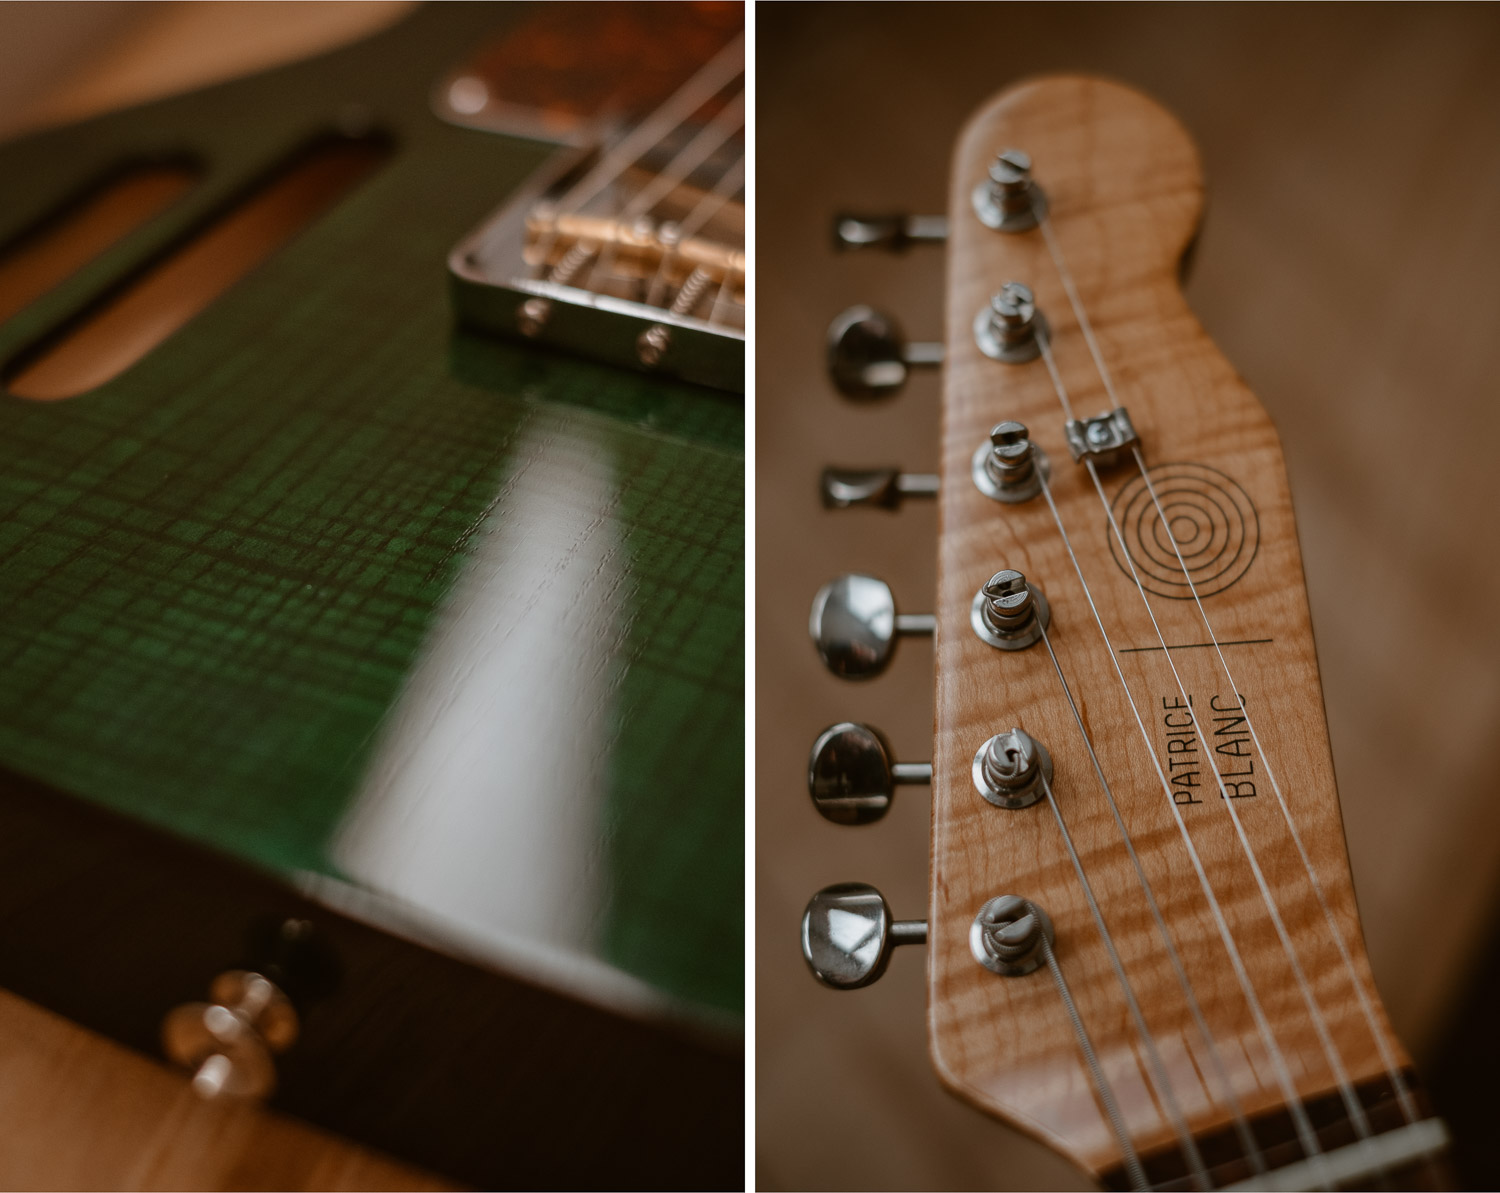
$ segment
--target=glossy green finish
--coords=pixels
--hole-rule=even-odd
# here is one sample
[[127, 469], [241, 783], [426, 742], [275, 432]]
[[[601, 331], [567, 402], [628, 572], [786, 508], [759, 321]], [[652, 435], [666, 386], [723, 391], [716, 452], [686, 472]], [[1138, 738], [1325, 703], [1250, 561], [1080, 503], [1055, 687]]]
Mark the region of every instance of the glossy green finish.
[[305, 139], [358, 110], [396, 138], [393, 158], [345, 201], [143, 361], [98, 391], [50, 405], [0, 399], [0, 764], [272, 870], [333, 872], [329, 841], [360, 783], [385, 720], [515, 463], [511, 448], [537, 427], [581, 427], [610, 453], [629, 576], [627, 667], [619, 690], [602, 852], [611, 878], [603, 957], [679, 999], [732, 1012], [741, 1007], [743, 898], [743, 425], [741, 400], [458, 333], [453, 327], [444, 264], [448, 250], [546, 157], [548, 146], [442, 125], [427, 106], [433, 79], [511, 17], [509, 8], [436, 4], [377, 39], [309, 63], [0, 146], [0, 243], [103, 167], [135, 154], [188, 149], [208, 164], [207, 180], [182, 203], [0, 328], [0, 361], [8, 361], [193, 225]]

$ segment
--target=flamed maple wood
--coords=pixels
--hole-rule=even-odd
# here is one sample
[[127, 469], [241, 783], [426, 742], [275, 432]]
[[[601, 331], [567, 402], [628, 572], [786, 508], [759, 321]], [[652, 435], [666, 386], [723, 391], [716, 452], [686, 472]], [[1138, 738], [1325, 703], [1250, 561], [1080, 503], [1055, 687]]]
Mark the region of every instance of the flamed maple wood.
[[[1057, 991], [1045, 968], [1025, 978], [997, 978], [971, 959], [967, 931], [981, 904], [998, 893], [1020, 894], [1044, 907], [1056, 925], [1056, 954], [1136, 1146], [1144, 1154], [1176, 1146], [1168, 1114], [1151, 1090], [1146, 1056], [1047, 802], [1011, 812], [984, 803], [970, 781], [973, 754], [990, 735], [1016, 724], [1047, 745], [1055, 761], [1054, 792], [1192, 1133], [1207, 1138], [1232, 1119], [1045, 646], [1008, 654], [985, 645], [970, 628], [970, 604], [979, 586], [999, 567], [1017, 568], [1044, 590], [1052, 606], [1051, 640], [1243, 1109], [1250, 1117], [1279, 1111], [1285, 1100], [1176, 825], [1160, 779], [1046, 501], [1002, 506], [981, 495], [970, 479], [971, 456], [997, 420], [1020, 419], [1051, 459], [1055, 502], [1155, 751], [1181, 810], [1300, 1097], [1326, 1096], [1338, 1084], [1209, 767], [1216, 765], [1242, 796], [1235, 804], [1343, 1065], [1354, 1082], [1371, 1082], [1386, 1071], [1353, 982], [1364, 985], [1397, 1064], [1408, 1063], [1385, 1019], [1365, 958], [1342, 831], [1293, 512], [1278, 437], [1265, 412], [1199, 326], [1179, 290], [1179, 266], [1204, 209], [1201, 164], [1187, 132], [1157, 104], [1124, 86], [1084, 77], [1031, 80], [1004, 93], [976, 114], [959, 141], [952, 175], [943, 413], [929, 964], [931, 1053], [943, 1081], [960, 1096], [1032, 1133], [1096, 1174], [1123, 1160]], [[1086, 470], [1067, 454], [1062, 409], [1044, 362], [1004, 365], [980, 354], [971, 328], [976, 313], [1007, 280], [1029, 284], [1051, 325], [1056, 362], [1079, 418], [1101, 413], [1110, 403], [1041, 231], [1000, 234], [977, 221], [969, 198], [1001, 148], [1025, 149], [1051, 204], [1050, 221], [1122, 403], [1129, 409], [1216, 635], [1224, 653], [1268, 758], [1251, 746], [1231, 685], [1186, 589], [1132, 459], [1100, 473], [1151, 588], [1150, 603], [1187, 690], [1214, 758], [1186, 728], [1179, 688], [1135, 584], [1112, 552], [1106, 515]], [[1354, 963], [1344, 965], [1271, 787], [1273, 769]]]

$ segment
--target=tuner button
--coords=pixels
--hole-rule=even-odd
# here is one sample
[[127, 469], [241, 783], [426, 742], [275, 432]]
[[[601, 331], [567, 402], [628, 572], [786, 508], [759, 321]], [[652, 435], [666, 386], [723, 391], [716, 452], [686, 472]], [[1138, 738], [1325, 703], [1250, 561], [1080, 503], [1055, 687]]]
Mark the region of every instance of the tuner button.
[[808, 774], [809, 793], [815, 808], [825, 819], [844, 825], [864, 825], [880, 820], [891, 807], [895, 786], [931, 782], [931, 764], [905, 764], [893, 762], [888, 744], [878, 731], [866, 725], [844, 721], [825, 730], [816, 740], [811, 751]]
[[847, 679], [870, 678], [884, 670], [892, 656], [897, 635], [933, 634], [935, 621], [932, 615], [897, 615], [893, 594], [885, 582], [867, 575], [846, 574], [822, 586], [813, 600], [809, 623], [810, 634], [826, 667], [834, 674]]
[[261, 1100], [275, 1088], [276, 1078], [273, 1054], [287, 1050], [296, 1039], [298, 1028], [297, 1014], [280, 988], [259, 973], [235, 970], [220, 974], [211, 987], [212, 1003], [199, 1002], [180, 1005], [167, 1015], [162, 1025], [163, 1050], [177, 1065], [194, 1070], [192, 1089], [205, 1100]]
[[820, 482], [821, 499], [825, 508], [836, 509], [865, 506], [896, 510], [905, 497], [935, 497], [938, 490], [938, 477], [934, 474], [904, 473], [895, 468], [855, 469], [830, 467], [823, 470]]
[[836, 388], [848, 398], [866, 400], [894, 394], [902, 388], [912, 367], [934, 366], [941, 363], [944, 348], [938, 343], [906, 343], [902, 331], [892, 318], [866, 306], [855, 306], [843, 312], [830, 323], [827, 342], [829, 372]]
[[892, 950], [903, 944], [926, 943], [926, 921], [895, 921], [888, 904], [878, 890], [864, 883], [843, 883], [823, 888], [809, 901], [801, 923], [802, 954], [817, 981], [836, 989], [856, 989], [870, 984], [883, 975]]
[[947, 239], [947, 220], [945, 216], [920, 216], [901, 213], [877, 215], [864, 215], [840, 213], [833, 220], [835, 250], [846, 250], [872, 248], [900, 252], [917, 243], [941, 243]]

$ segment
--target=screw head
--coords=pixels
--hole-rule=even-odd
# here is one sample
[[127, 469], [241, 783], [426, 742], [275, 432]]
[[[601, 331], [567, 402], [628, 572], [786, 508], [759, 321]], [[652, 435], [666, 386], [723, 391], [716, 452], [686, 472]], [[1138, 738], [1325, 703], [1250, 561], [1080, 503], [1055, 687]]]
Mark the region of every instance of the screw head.
[[1099, 421], [1093, 421], [1087, 425], [1085, 436], [1090, 443], [1096, 446], [1106, 446], [1111, 440], [1111, 431], [1108, 425]]

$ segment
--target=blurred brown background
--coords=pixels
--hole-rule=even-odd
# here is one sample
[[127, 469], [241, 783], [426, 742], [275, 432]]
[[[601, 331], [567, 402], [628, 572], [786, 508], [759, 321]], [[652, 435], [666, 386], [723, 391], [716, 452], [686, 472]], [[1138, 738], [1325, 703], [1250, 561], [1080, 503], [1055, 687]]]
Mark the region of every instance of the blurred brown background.
[[1500, 1055], [1487, 1012], [1500, 988], [1500, 965], [1488, 962], [1500, 864], [1500, 660], [1496, 440], [1500, 425], [1500, 9], [1487, 5], [760, 5], [757, 14], [757, 990], [757, 1172], [762, 1188], [1069, 1188], [1081, 1178], [1062, 1162], [943, 1093], [926, 1060], [922, 956], [903, 951], [877, 986], [848, 995], [815, 986], [799, 956], [795, 928], [807, 895], [828, 882], [855, 878], [880, 886], [901, 918], [925, 914], [928, 830], [924, 788], [907, 789], [883, 823], [855, 831], [824, 823], [807, 804], [804, 760], [816, 732], [840, 718], [873, 722], [908, 761], [928, 758], [932, 729], [931, 649], [908, 641], [884, 678], [853, 686], [826, 675], [806, 639], [808, 603], [819, 583], [850, 569], [885, 576], [907, 610], [924, 610], [935, 585], [935, 511], [917, 501], [895, 515], [818, 508], [815, 477], [823, 464], [893, 463], [928, 472], [937, 462], [937, 378], [919, 375], [900, 398], [863, 409], [840, 403], [822, 373], [823, 330], [840, 309], [862, 301], [892, 312], [915, 340], [941, 335], [942, 250], [835, 256], [828, 227], [835, 208], [943, 211], [951, 144], [965, 118], [985, 98], [1027, 74], [1058, 70], [1102, 72], [1149, 91], [1187, 123], [1203, 153], [1211, 197], [1188, 296], [1203, 322], [1270, 411], [1282, 434], [1295, 498], [1351, 854], [1370, 952], [1387, 1005], [1458, 1132], [1469, 1186], [1494, 1188], [1495, 1162], [1465, 1125], [1489, 1123], [1500, 1104], [1487, 1079]]
[[[269, 1111], [203, 1104], [188, 1088], [187, 1078], [158, 1061], [131, 1052], [33, 1004], [0, 992], [0, 1189], [433, 1189], [450, 1187], [436, 1178]], [[365, 35], [399, 18], [410, 4], [359, 1], [344, 3], [0, 3], [0, 139], [174, 93], [312, 54]]]

